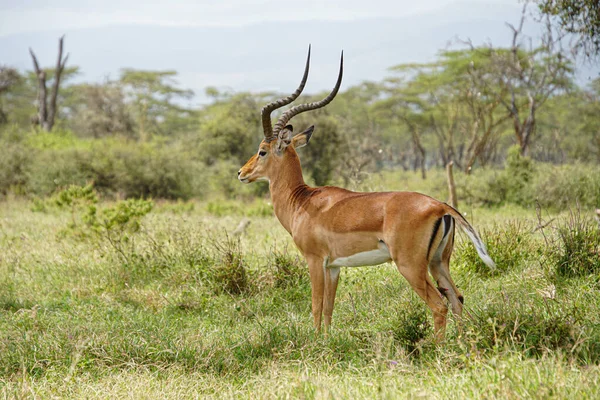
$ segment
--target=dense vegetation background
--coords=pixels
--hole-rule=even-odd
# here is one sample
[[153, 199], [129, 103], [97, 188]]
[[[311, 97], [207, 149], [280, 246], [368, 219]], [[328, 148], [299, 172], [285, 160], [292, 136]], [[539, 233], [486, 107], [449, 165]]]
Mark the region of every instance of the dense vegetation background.
[[[415, 170], [426, 180], [427, 171], [453, 162], [464, 173], [482, 177], [482, 204], [498, 204], [508, 201], [531, 205], [536, 199], [558, 207], [577, 199], [587, 206], [598, 206], [598, 180], [585, 165], [597, 165], [600, 160], [600, 78], [579, 87], [575, 81], [576, 58], [550, 28], [535, 45], [521, 33], [523, 20], [506, 31], [514, 38], [510, 48], [478, 47], [468, 43], [441, 52], [433, 63], [391, 66], [389, 78], [379, 82], [368, 82], [343, 90], [329, 107], [296, 118], [297, 129], [316, 124], [315, 140], [303, 151], [302, 159], [307, 179], [319, 185], [332, 183], [354, 188], [370, 173], [398, 170]], [[147, 71], [123, 69], [118, 79], [97, 83], [73, 83], [78, 67], [62, 63], [55, 113], [51, 110], [56, 68], [40, 68], [37, 72], [21, 71], [5, 66], [0, 68], [0, 141], [5, 154], [0, 161], [0, 195], [48, 196], [70, 184], [84, 185], [89, 182], [107, 198], [144, 197], [178, 199], [265, 195], [265, 186], [244, 188], [231, 179], [241, 164], [252, 154], [261, 137], [259, 109], [281, 93], [231, 93], [208, 87], [205, 92], [213, 101], [197, 109], [184, 106], [193, 93], [177, 85], [177, 71]], [[513, 173], [500, 176], [509, 159], [520, 172], [516, 180]], [[563, 189], [574, 181], [582, 181], [577, 191]], [[44, 101], [39, 95], [41, 73], [45, 81]], [[324, 95], [303, 96], [299, 101], [310, 101]], [[46, 102], [50, 111], [42, 116], [40, 105]], [[517, 147], [511, 158], [511, 146]]]

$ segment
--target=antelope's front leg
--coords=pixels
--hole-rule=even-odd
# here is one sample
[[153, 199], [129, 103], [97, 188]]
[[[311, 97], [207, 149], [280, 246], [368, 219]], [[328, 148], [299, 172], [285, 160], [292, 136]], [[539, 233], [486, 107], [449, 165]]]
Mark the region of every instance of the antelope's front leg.
[[314, 325], [317, 331], [321, 331], [321, 322], [324, 302], [323, 302], [325, 291], [324, 266], [324, 260], [322, 257], [308, 256], [306, 257], [308, 264], [311, 283], [312, 301], [312, 310]]
[[331, 324], [333, 310], [336, 293], [339, 277], [340, 271], [340, 267], [331, 267], [331, 268], [327, 266], [327, 257], [323, 264], [325, 285], [324, 292], [324, 303], [323, 308], [325, 331], [327, 333]]

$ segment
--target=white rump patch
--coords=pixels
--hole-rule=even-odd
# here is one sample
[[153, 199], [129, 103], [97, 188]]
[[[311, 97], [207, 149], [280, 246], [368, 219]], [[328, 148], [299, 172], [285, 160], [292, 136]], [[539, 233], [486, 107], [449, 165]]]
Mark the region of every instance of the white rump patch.
[[380, 241], [378, 245], [378, 249], [357, 253], [347, 257], [341, 257], [336, 259], [327, 266], [329, 267], [348, 267], [371, 266], [380, 264], [391, 261], [391, 256], [388, 248], [384, 242]]

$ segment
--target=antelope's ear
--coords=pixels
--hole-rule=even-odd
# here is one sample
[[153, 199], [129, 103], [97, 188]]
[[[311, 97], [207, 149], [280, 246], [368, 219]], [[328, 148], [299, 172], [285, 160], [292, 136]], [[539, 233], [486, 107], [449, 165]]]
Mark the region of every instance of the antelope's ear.
[[314, 124], [304, 131], [294, 136], [292, 140], [292, 143], [295, 149], [297, 149], [303, 147], [308, 144], [314, 130]]
[[278, 135], [275, 152], [280, 155], [292, 142], [293, 136], [293, 129], [292, 125], [288, 125], [280, 131]]

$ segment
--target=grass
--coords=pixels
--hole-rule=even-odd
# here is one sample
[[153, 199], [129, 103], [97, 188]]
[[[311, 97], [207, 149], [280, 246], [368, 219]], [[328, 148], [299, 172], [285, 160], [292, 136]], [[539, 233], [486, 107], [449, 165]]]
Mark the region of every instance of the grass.
[[[506, 267], [491, 275], [477, 265], [468, 244], [459, 243], [453, 259], [453, 276], [465, 296], [467, 313], [459, 333], [456, 322], [450, 320], [446, 344], [434, 345], [431, 314], [392, 265], [342, 270], [331, 336], [326, 338], [313, 332], [310, 311], [310, 286], [307, 270], [290, 238], [262, 202], [252, 203], [255, 211], [242, 212], [232, 204], [159, 203], [142, 219], [138, 233], [128, 233], [118, 250], [99, 235], [64, 235], [72, 218], [72, 210], [49, 207], [40, 212], [31, 202], [15, 199], [0, 203], [0, 392], [3, 397], [132, 398], [459, 398], [596, 398], [600, 396], [600, 285], [596, 268], [579, 268], [577, 274], [562, 274], [566, 245], [578, 240], [569, 215], [559, 216], [553, 224], [540, 231], [535, 211], [513, 207], [489, 209], [461, 206]], [[244, 217], [252, 221], [239, 241], [228, 236]], [[99, 203], [99, 212], [115, 205]], [[586, 241], [585, 249], [596, 249]]]

